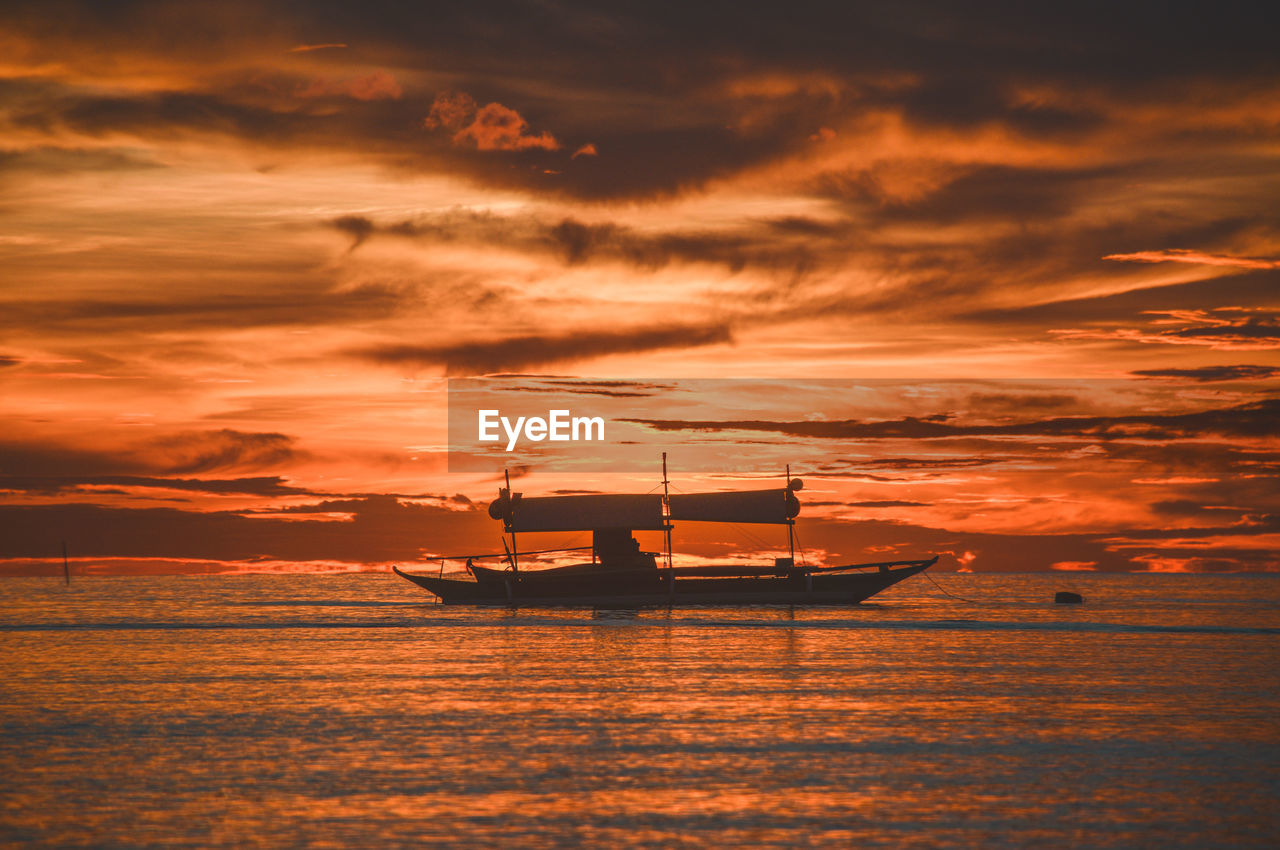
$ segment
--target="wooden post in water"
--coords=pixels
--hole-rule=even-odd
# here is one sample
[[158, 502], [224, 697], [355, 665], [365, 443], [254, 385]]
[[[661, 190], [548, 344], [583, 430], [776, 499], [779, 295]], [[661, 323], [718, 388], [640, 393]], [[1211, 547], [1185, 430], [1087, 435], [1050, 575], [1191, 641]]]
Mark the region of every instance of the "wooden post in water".
[[62, 552], [64, 563], [64, 572], [65, 584], [69, 585], [70, 581], [68, 557], [67, 556], [67, 549], [65, 539], [62, 543]]

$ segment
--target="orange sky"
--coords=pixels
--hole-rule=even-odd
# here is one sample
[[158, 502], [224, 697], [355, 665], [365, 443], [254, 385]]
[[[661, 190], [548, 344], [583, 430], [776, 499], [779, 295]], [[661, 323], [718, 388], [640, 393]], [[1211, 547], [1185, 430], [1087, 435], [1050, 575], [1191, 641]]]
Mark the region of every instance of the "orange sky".
[[[1280, 568], [1277, 419], [1280, 336], [1280, 66], [1269, 29], [1220, 9], [1212, 16], [1159, 8], [1001, 12], [999, 7], [806, 4], [750, 17], [658, 2], [615, 13], [598, 6], [502, 4], [475, 10], [275, 3], [9, 3], [0, 27], [0, 574], [52, 568], [64, 539], [83, 570], [369, 569], [498, 542], [483, 509], [496, 477], [445, 471], [445, 378], [512, 372], [619, 380], [745, 378], [919, 381], [916, 394], [828, 400], [771, 392], [769, 406], [704, 399], [642, 426], [677, 456], [726, 445], [752, 476], [781, 455], [810, 480], [800, 534], [817, 559], [941, 552], [947, 569], [1255, 570]], [[650, 489], [659, 472], [608, 476], [533, 469], [520, 480], [525, 491]], [[762, 547], [716, 530], [689, 529], [694, 557], [746, 557]], [[685, 491], [754, 482], [676, 469]]]

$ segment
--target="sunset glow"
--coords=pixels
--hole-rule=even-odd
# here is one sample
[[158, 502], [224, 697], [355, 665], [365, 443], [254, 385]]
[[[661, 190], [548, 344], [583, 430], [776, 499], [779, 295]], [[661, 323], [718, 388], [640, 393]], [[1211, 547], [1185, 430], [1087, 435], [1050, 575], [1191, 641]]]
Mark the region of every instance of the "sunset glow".
[[[778, 12], [776, 20], [654, 5], [618, 13], [562, 6], [445, 7], [413, 16], [271, 3], [99, 4], [10, 5], [0, 28], [0, 575], [61, 572], [64, 540], [77, 569], [90, 573], [356, 570], [432, 564], [434, 556], [496, 545], [499, 528], [483, 511], [501, 476], [447, 471], [446, 379], [509, 373], [630, 381], [726, 378], [795, 381], [795, 396], [704, 398], [634, 425], [666, 439], [684, 490], [742, 486], [777, 457], [807, 479], [799, 536], [812, 561], [940, 554], [939, 569], [985, 571], [1256, 571], [1280, 569], [1280, 65], [1269, 28], [1112, 9], [1105, 33], [1064, 6], [978, 27], [959, 6], [916, 18], [886, 6]], [[652, 472], [569, 474], [519, 467], [515, 476], [530, 495], [566, 490], [648, 492], [662, 481], [657, 451]], [[773, 556], [763, 541], [692, 527], [676, 538], [691, 561]], [[804, 380], [893, 381], [913, 392], [854, 394], [820, 408], [801, 392]], [[679, 453], [722, 452], [742, 460], [739, 474], [678, 461]]]

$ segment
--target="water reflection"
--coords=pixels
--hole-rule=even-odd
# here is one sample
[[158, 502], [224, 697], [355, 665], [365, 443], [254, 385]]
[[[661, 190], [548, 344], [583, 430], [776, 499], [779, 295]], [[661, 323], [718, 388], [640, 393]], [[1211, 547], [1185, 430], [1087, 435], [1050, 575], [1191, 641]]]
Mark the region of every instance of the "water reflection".
[[961, 608], [921, 590], [850, 609], [470, 610], [431, 605], [380, 576], [334, 579], [86, 580], [70, 594], [44, 585], [10, 584], [1, 634], [0, 770], [12, 778], [4, 807], [4, 841], [16, 844], [304, 845], [650, 846], [1092, 846], [1270, 846], [1274, 827], [1278, 645], [1277, 584], [1211, 576], [1197, 587], [1126, 577], [1086, 588], [1091, 604], [1065, 613], [1044, 599], [1054, 577], [988, 583], [985, 603]]
[[597, 620], [634, 620], [640, 615], [640, 609], [636, 607], [629, 608], [595, 608], [592, 612], [592, 619]]

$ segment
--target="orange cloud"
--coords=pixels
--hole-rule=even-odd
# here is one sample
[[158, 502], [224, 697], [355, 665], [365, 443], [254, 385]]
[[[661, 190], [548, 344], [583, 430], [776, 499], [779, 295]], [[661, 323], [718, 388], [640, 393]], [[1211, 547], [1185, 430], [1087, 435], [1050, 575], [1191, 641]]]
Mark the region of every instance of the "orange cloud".
[[1249, 269], [1265, 269], [1280, 268], [1280, 260], [1260, 259], [1209, 253], [1184, 249], [1168, 249], [1155, 251], [1144, 251], [1131, 253], [1106, 255], [1101, 259], [1125, 262], [1159, 263], [1169, 262], [1221, 266], [1230, 266]]
[[1050, 569], [1056, 571], [1096, 571], [1098, 563], [1097, 561], [1059, 561], [1050, 565]]
[[498, 150], [509, 151], [532, 149], [558, 150], [561, 146], [548, 131], [535, 136], [527, 134], [528, 124], [516, 111], [496, 103], [490, 103], [478, 110], [471, 125], [457, 133], [453, 138], [455, 144], [471, 142], [481, 151]]
[[349, 46], [344, 43], [323, 43], [325, 44], [303, 45], [298, 45], [289, 49], [289, 52], [308, 52], [318, 50], [336, 48], [346, 48]]
[[297, 94], [301, 97], [347, 96], [364, 101], [391, 99], [399, 99], [403, 93], [401, 86], [388, 71], [378, 70], [368, 75], [344, 80], [335, 80], [317, 79], [313, 80]]
[[[533, 135], [528, 134], [528, 122], [514, 110], [495, 102], [478, 108], [475, 100], [466, 92], [444, 92], [437, 96], [422, 126], [428, 130], [440, 128], [456, 131], [451, 141], [458, 146], [473, 144], [480, 151], [513, 151], [533, 149], [558, 150], [562, 146], [549, 132]], [[573, 155], [595, 155], [594, 145], [587, 145]]]
[[598, 151], [596, 147], [593, 143], [588, 143], [580, 147], [572, 154], [571, 159], [575, 159], [581, 156], [598, 156]]
[[444, 92], [436, 96], [429, 113], [422, 123], [425, 129], [443, 128], [454, 130], [460, 130], [477, 110], [477, 104], [472, 97], [464, 92]]
[[1151, 324], [1162, 326], [1162, 330], [1150, 330], [1142, 328], [1122, 328], [1109, 330], [1067, 329], [1052, 329], [1048, 331], [1061, 339], [1076, 340], [1118, 340], [1136, 343], [1201, 346], [1219, 350], [1272, 350], [1280, 348], [1280, 319], [1273, 315], [1248, 313], [1235, 308], [1219, 308], [1214, 311], [1145, 311], [1153, 315], [1169, 317], [1151, 320]]

